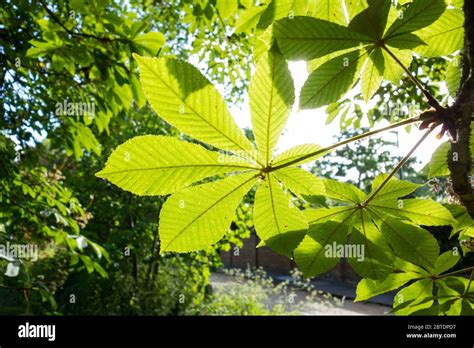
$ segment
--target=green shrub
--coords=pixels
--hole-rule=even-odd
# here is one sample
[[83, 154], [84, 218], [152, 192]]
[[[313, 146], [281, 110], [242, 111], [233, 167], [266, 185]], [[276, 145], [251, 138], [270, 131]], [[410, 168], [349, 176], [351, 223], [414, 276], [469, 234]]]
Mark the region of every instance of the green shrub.
[[222, 284], [217, 283], [216, 288], [211, 298], [204, 307], [200, 314], [205, 315], [227, 315], [231, 316], [242, 315], [298, 315], [306, 302], [317, 303], [326, 306], [338, 306], [340, 302], [328, 294], [315, 290], [308, 280], [304, 280], [300, 272], [295, 269], [292, 273], [292, 281], [284, 281], [276, 284], [261, 268], [255, 270], [247, 269], [245, 272], [237, 269], [224, 270], [224, 275], [227, 281]]

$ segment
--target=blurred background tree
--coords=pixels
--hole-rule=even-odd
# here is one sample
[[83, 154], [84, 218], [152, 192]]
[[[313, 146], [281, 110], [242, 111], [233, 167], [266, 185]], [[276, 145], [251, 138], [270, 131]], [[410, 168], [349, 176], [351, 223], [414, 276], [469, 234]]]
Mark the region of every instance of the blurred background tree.
[[[200, 69], [220, 90], [228, 103], [238, 104], [244, 100], [254, 59], [252, 49], [256, 36], [263, 35], [276, 15], [270, 1], [244, 0], [93, 0], [4, 0], [0, 9], [0, 88], [2, 99], [0, 112], [0, 243], [37, 244], [40, 250], [38, 262], [11, 260], [0, 254], [0, 314], [196, 314], [209, 296], [208, 277], [210, 272], [220, 265], [219, 250], [228, 250], [232, 244], [241, 245], [252, 229], [250, 197], [240, 205], [231, 231], [223, 241], [208, 250], [192, 254], [159, 256], [157, 235], [162, 197], [136, 197], [96, 178], [94, 174], [101, 169], [112, 150], [131, 137], [146, 134], [180, 135], [156, 115], [148, 105], [140, 87], [133, 53], [151, 56], [172, 56], [189, 61]], [[392, 139], [373, 138], [365, 146], [343, 148], [324, 158], [313, 171], [319, 175], [335, 178], [346, 178], [365, 190], [377, 173], [391, 167], [399, 157]], [[357, 95], [331, 106], [327, 111], [329, 123], [338, 118], [343, 132], [337, 139], [342, 139], [362, 132], [361, 121], [366, 117], [371, 127], [382, 119], [399, 120], [396, 115], [388, 116], [381, 112], [366, 114], [356, 105], [363, 97]], [[397, 84], [385, 82], [377, 93], [381, 104], [421, 104], [422, 97], [406, 77]], [[413, 60], [411, 68], [417, 67], [421, 81], [429, 81], [432, 95], [442, 94], [436, 83], [444, 80], [449, 59], [431, 57], [429, 61]], [[65, 103], [93, 105], [93, 112], [77, 113], [58, 112], [58, 106]], [[409, 165], [403, 169], [404, 178], [416, 181], [422, 178]]]
[[[228, 102], [239, 102], [242, 98], [250, 74], [251, 44], [246, 30], [230, 31], [236, 24], [237, 14], [255, 6], [254, 1], [193, 1], [185, 0], [163, 1], [90, 1], [6, 0], [0, 8], [1, 65], [0, 200], [0, 243], [37, 244], [40, 250], [39, 261], [0, 259], [0, 313], [78, 313], [175, 314], [184, 313], [204, 299], [210, 270], [220, 265], [218, 250], [238, 243], [248, 232], [244, 223], [236, 224], [229, 238], [210, 250], [190, 255], [159, 257], [157, 234], [162, 197], [136, 197], [95, 178], [94, 174], [103, 167], [106, 158], [116, 146], [134, 136], [145, 134], [179, 135], [150, 109], [141, 90], [132, 54], [173, 56], [192, 61], [215, 83], [219, 83]], [[70, 114], [58, 111], [58, 105], [93, 105], [92, 112]], [[7, 266], [18, 270], [18, 274], [3, 274]]]
[[[360, 141], [355, 144], [348, 145], [336, 150], [330, 155], [325, 157], [321, 160], [317, 161], [311, 170], [316, 175], [338, 180], [342, 180], [353, 184], [368, 193], [370, 191], [372, 182], [375, 177], [382, 172], [388, 172], [398, 163], [401, 158], [398, 143], [398, 132], [391, 132], [379, 137], [373, 137]], [[399, 173], [399, 179], [420, 183], [426, 182], [426, 176], [415, 170], [413, 166], [416, 164], [416, 158], [410, 158]], [[357, 130], [349, 129], [344, 130], [334, 138], [334, 143], [369, 131], [369, 129], [363, 127]]]

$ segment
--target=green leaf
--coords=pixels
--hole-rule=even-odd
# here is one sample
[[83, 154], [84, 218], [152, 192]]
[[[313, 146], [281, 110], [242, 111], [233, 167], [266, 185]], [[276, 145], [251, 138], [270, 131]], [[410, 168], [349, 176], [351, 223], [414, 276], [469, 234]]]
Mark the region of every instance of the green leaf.
[[271, 161], [273, 152], [280, 135], [286, 123], [294, 101], [294, 86], [290, 71], [285, 60], [277, 50], [273, 49], [260, 58], [257, 68], [251, 80], [249, 89], [250, 107], [252, 119], [253, 130], [259, 154], [264, 158], [266, 165]]
[[351, 48], [331, 53], [322, 57], [307, 61], [307, 69], [308, 73], [312, 72], [325, 63], [339, 56], [352, 52], [359, 51], [359, 47], [354, 48], [354, 47]]
[[[343, 3], [339, 1], [327, 0], [316, 0], [314, 3], [314, 12], [313, 17], [317, 18], [342, 25], [344, 25], [347, 23], [345, 17], [344, 10], [342, 4]], [[306, 1], [301, 1], [299, 2], [303, 3]], [[298, 2], [297, 0], [293, 2]]]
[[430, 199], [425, 199], [415, 198], [413, 199], [408, 199], [390, 202], [385, 202], [382, 204], [375, 202], [370, 203], [369, 207], [379, 215], [383, 216], [389, 214], [401, 218], [408, 219], [414, 223], [419, 225], [434, 226], [447, 226], [452, 224], [455, 222], [450, 212], [441, 204]]
[[365, 214], [363, 210], [358, 210], [359, 214], [355, 214], [355, 218], [351, 225], [355, 227], [352, 231], [350, 240], [351, 244], [363, 246], [363, 258], [357, 257], [350, 257], [349, 262], [356, 272], [365, 278], [376, 279], [383, 279], [391, 273], [393, 264], [393, 256], [386, 252], [390, 250], [382, 235], [375, 225], [371, 222], [370, 217]]
[[160, 252], [174, 251], [179, 252], [188, 252], [203, 249], [220, 240], [227, 231], [235, 215], [235, 210], [243, 197], [255, 184], [257, 175], [253, 173], [247, 173], [228, 177], [224, 179], [188, 188], [174, 194], [164, 203], [160, 215]]
[[338, 200], [344, 202], [356, 204], [360, 203], [364, 199], [365, 195], [361, 190], [351, 184], [340, 182], [336, 180], [330, 179], [324, 179], [325, 188], [327, 197]]
[[384, 60], [383, 54], [381, 48], [376, 47], [370, 54], [367, 60], [361, 76], [361, 88], [364, 99], [367, 103], [370, 100], [379, 87], [381, 83], [383, 78], [384, 66], [385, 65]]
[[353, 30], [372, 38], [375, 41], [381, 39], [387, 23], [387, 19], [391, 4], [391, 0], [367, 0], [368, 7], [357, 15], [349, 24], [349, 29]]
[[113, 89], [114, 93], [115, 93], [117, 102], [123, 105], [127, 110], [131, 107], [133, 99], [133, 92], [129, 84], [124, 84], [121, 86], [118, 84], [116, 84]]
[[388, 276], [383, 280], [376, 280], [364, 278], [358, 283], [356, 291], [356, 299], [353, 301], [356, 302], [366, 300], [377, 295], [382, 294], [400, 287], [407, 283], [409, 281], [420, 277], [420, 275], [415, 273], [409, 272], [404, 273], [395, 273]]
[[60, 46], [55, 42], [45, 42], [34, 40], [29, 40], [28, 42], [35, 47], [31, 48], [30, 47], [26, 53], [26, 57], [31, 57], [36, 58], [34, 57], [42, 56], [48, 53], [51, 53], [57, 50]]
[[392, 218], [386, 217], [382, 224], [381, 231], [384, 237], [392, 247], [394, 250], [396, 255], [403, 259], [429, 268], [434, 266], [434, 264], [439, 254], [439, 247], [435, 238], [427, 231], [413, 224]]
[[285, 167], [273, 172], [274, 176], [283, 183], [285, 187], [286, 187], [296, 195], [309, 195], [313, 196], [325, 194], [325, 187], [322, 179], [310, 173], [305, 170], [298, 167]]
[[451, 62], [450, 61], [446, 69], [446, 83], [448, 90], [450, 94], [453, 98], [455, 97], [459, 88], [461, 76], [461, 67], [459, 63], [459, 57], [455, 57]]
[[450, 238], [457, 234], [461, 232], [465, 233], [468, 229], [472, 230], [474, 226], [474, 221], [469, 214], [464, 206], [458, 205], [449, 204], [445, 206], [450, 212], [454, 218], [456, 222], [452, 224], [453, 229], [451, 233]]
[[255, 34], [255, 40], [253, 52], [253, 56], [254, 62], [258, 62], [263, 55], [271, 48], [274, 42], [273, 33], [273, 28], [274, 27], [270, 26], [265, 31], [258, 33]]
[[459, 262], [460, 258], [460, 253], [456, 251], [456, 252], [453, 250], [449, 250], [438, 256], [434, 266], [434, 275], [438, 275], [449, 270], [453, 267]]
[[329, 221], [333, 221], [350, 223], [350, 219], [354, 214], [356, 212], [356, 208], [352, 206], [335, 206], [330, 208], [310, 209], [304, 209], [304, 214], [309, 225]]
[[[298, 160], [298, 161], [290, 165], [295, 165], [307, 163], [313, 161], [318, 158], [326, 154], [328, 152], [322, 152], [315, 154], [314, 153], [318, 152], [323, 149], [321, 146], [314, 144], [301, 144], [293, 147], [283, 152], [275, 157], [273, 161], [272, 167], [283, 166], [293, 161]], [[299, 160], [298, 159], [303, 157], [307, 157], [306, 158]]]
[[106, 179], [123, 189], [138, 195], [164, 195], [175, 192], [195, 182], [207, 177], [235, 171], [243, 171], [255, 168], [252, 164], [243, 164], [241, 159], [235, 156], [225, 155], [210, 151], [198, 145], [179, 140], [171, 137], [147, 135], [133, 138], [117, 147], [110, 156], [104, 169], [95, 175]]
[[357, 15], [368, 7], [367, 1], [363, 0], [344, 0], [345, 5], [349, 16], [349, 20], [350, 20], [354, 19]]
[[261, 15], [267, 9], [267, 4], [262, 6], [254, 6], [247, 9], [241, 11], [237, 20], [235, 24], [235, 29], [236, 33], [245, 32], [249, 33], [253, 29], [256, 27]]
[[[404, 72], [403, 68], [383, 49], [383, 54], [385, 62], [384, 79], [392, 82], [397, 85], [398, 85]], [[411, 50], [398, 49], [390, 46], [390, 50], [405, 67], [409, 67], [413, 58]]]
[[166, 40], [163, 34], [159, 32], [149, 32], [138, 36], [133, 39], [133, 42], [142, 47], [149, 53], [154, 56], [158, 53], [159, 49], [163, 46]]
[[355, 51], [338, 56], [323, 64], [311, 73], [301, 89], [300, 100], [300, 109], [311, 109], [320, 107], [336, 101], [353, 86], [357, 78], [357, 73], [361, 58], [367, 54], [366, 52]]
[[255, 228], [257, 235], [270, 247], [277, 252], [287, 256], [291, 255], [291, 251], [297, 246], [303, 237], [308, 227], [304, 216], [300, 210], [292, 203], [290, 197], [285, 193], [277, 180], [270, 174], [263, 180], [258, 188], [255, 196], [254, 211], [253, 215]]
[[[412, 316], [438, 316], [441, 314], [446, 315], [446, 313], [454, 302], [456, 302], [456, 298], [451, 298], [447, 301], [446, 301], [442, 304], [437, 305], [433, 305], [429, 308], [427, 308], [415, 311], [416, 312], [411, 313]], [[431, 298], [433, 299], [427, 298], [421, 302], [420, 303], [427, 301], [434, 300], [435, 298], [436, 297]], [[439, 296], [437, 296], [436, 299], [439, 299]]]
[[134, 100], [140, 110], [142, 108], [146, 105], [146, 98], [143, 92], [137, 75], [132, 75], [130, 79], [131, 79], [131, 84], [130, 84], [132, 91]]
[[437, 20], [442, 15], [446, 8], [445, 0], [414, 0], [405, 11], [400, 13], [399, 16], [389, 28], [385, 34], [385, 38], [390, 38], [399, 35], [415, 31], [426, 27]]
[[448, 5], [453, 6], [455, 8], [462, 10], [464, 5], [464, 0], [449, 0]]
[[459, 298], [451, 307], [450, 310], [452, 311], [449, 315], [468, 316], [473, 316], [474, 314], [474, 301], [463, 298]]
[[326, 201], [326, 197], [323, 195], [308, 195], [302, 194], [301, 197], [304, 200], [309, 204], [311, 205], [315, 205], [320, 206], [325, 208], [329, 208]]
[[434, 301], [432, 300], [425, 301], [426, 298], [432, 297], [433, 289], [433, 281], [430, 279], [421, 279], [406, 287], [398, 292], [395, 296], [393, 307], [395, 308], [408, 302], [410, 302], [408, 306], [407, 306], [402, 309], [397, 310], [397, 315], [408, 315], [416, 311], [421, 309], [430, 308]]
[[412, 49], [416, 48], [420, 46], [426, 46], [426, 43], [420, 38], [416, 35], [411, 33], [407, 33], [388, 39], [386, 42], [387, 45], [393, 47], [400, 49]]
[[233, 15], [237, 12], [238, 8], [238, 0], [217, 0], [216, 5], [216, 7], [218, 11], [221, 18], [225, 19]]
[[447, 161], [448, 159], [448, 154], [450, 147], [449, 142], [444, 142], [434, 151], [428, 164], [428, 179], [437, 176], [449, 176], [449, 170]]
[[393, 270], [397, 272], [400, 271], [407, 272], [411, 272], [421, 274], [419, 275], [430, 277], [431, 273], [421, 267], [402, 259], [395, 257], [395, 259], [393, 265]]
[[276, 39], [279, 47], [286, 58], [292, 60], [309, 60], [320, 57], [333, 52], [359, 46], [362, 43], [370, 43], [372, 39], [362, 34], [354, 32], [347, 28], [340, 25], [319, 19], [308, 17], [295, 17], [293, 18], [284, 18], [274, 23], [274, 36]]
[[348, 228], [345, 224], [334, 222], [327, 222], [320, 224], [312, 225], [300, 245], [294, 250], [295, 262], [306, 277], [312, 277], [328, 271], [334, 267], [339, 261], [341, 257], [339, 253], [344, 246], [347, 236]]
[[274, 41], [272, 24], [279, 19], [287, 17], [302, 16], [313, 16], [315, 11], [314, 8], [321, 0], [296, 1], [292, 0], [272, 0], [265, 11], [261, 16], [257, 26], [257, 30], [255, 34], [254, 55], [254, 60], [258, 61], [263, 54], [272, 47]]
[[272, 23], [278, 20], [286, 17], [303, 16], [314, 16], [316, 11], [315, 12], [315, 8], [322, 1], [318, 0], [297, 1], [293, 0], [273, 0], [269, 5], [266, 10], [262, 15], [258, 24], [257, 28], [261, 29], [265, 29], [272, 25]]
[[[444, 278], [437, 281], [438, 289], [438, 295], [440, 304], [449, 304], [449, 308], [444, 310], [444, 314], [449, 315], [474, 315], [473, 300], [474, 292], [474, 288], [468, 278], [460, 277], [450, 277]], [[469, 285], [472, 286], [465, 296], [466, 290]]]
[[[372, 205], [377, 205], [385, 201], [393, 201], [397, 199], [405, 196], [413, 192], [422, 185], [420, 185], [408, 181], [400, 180], [392, 177], [380, 190], [375, 196], [372, 200]], [[388, 176], [388, 174], [379, 174], [374, 180], [372, 184], [372, 193], [376, 191], [382, 183]]]
[[140, 79], [145, 94], [152, 107], [163, 119], [183, 132], [199, 140], [224, 150], [248, 152], [254, 150], [252, 145], [235, 123], [230, 114], [222, 97], [212, 85], [195, 67], [185, 62], [169, 58], [150, 58], [134, 55], [140, 67]]
[[422, 46], [415, 49], [415, 52], [425, 57], [448, 55], [458, 50], [462, 49], [464, 38], [464, 17], [463, 12], [456, 9], [447, 9], [439, 19], [429, 26], [417, 31], [416, 33], [426, 44], [426, 46]]
[[254, 3], [254, 1], [252, 0], [239, 0], [239, 2], [242, 7], [247, 9], [252, 7]]
[[[455, 296], [459, 295], [463, 295], [466, 291], [467, 287], [472, 283], [467, 278], [458, 276], [450, 276], [438, 280], [437, 283], [439, 287], [440, 295]], [[470, 288], [471, 293], [474, 289], [474, 288]]]

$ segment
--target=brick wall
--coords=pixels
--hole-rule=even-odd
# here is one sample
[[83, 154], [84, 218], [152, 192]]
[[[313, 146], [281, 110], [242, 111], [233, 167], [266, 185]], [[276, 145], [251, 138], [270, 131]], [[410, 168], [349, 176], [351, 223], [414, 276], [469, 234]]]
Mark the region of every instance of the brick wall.
[[[259, 242], [258, 238], [253, 232], [250, 237], [244, 240], [244, 244], [242, 248], [233, 247], [230, 251], [225, 252], [221, 252], [221, 258], [226, 268], [236, 268], [245, 269], [248, 267], [262, 267], [266, 272], [272, 273], [288, 275], [291, 269], [296, 268], [294, 262], [286, 257], [277, 254], [267, 247], [256, 248]], [[341, 260], [337, 266], [333, 269], [320, 277], [353, 284], [357, 282], [360, 278], [350, 265], [346, 260]]]

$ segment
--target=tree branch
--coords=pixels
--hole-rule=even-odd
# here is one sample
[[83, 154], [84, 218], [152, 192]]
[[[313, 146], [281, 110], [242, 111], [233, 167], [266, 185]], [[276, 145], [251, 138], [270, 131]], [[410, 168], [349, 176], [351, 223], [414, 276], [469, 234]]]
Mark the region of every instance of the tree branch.
[[429, 105], [433, 107], [436, 111], [440, 112], [444, 110], [444, 109], [434, 97], [422, 86], [420, 81], [409, 71], [407, 67], [405, 67], [401, 61], [389, 50], [387, 46], [383, 45], [380, 47], [385, 50], [394, 60], [404, 71], [423, 94], [427, 100]]
[[433, 277], [435, 280], [444, 278], [458, 274], [463, 273], [474, 270], [474, 267], [469, 267], [464, 269], [463, 269], [447, 273]]
[[470, 151], [470, 143], [472, 115], [474, 110], [473, 106], [474, 100], [474, 1], [465, 1], [464, 6], [465, 22], [464, 26], [465, 30], [465, 42], [464, 46], [462, 76], [458, 95], [454, 104], [449, 110], [449, 114], [457, 133], [457, 138], [452, 142], [448, 158], [448, 165], [454, 192], [458, 195], [460, 200], [463, 204], [471, 217], [474, 218], [474, 190], [472, 186], [470, 175], [472, 167], [472, 159]]
[[380, 192], [380, 191], [397, 172], [410, 158], [414, 152], [419, 146], [434, 129], [435, 127], [434, 126], [429, 128], [412, 148], [405, 156], [392, 170], [389, 174], [377, 188], [376, 190], [371, 193], [369, 197], [360, 205], [365, 206]]
[[369, 137], [376, 134], [384, 132], [391, 129], [417, 122], [426, 120], [434, 115], [430, 113], [422, 113], [420, 116], [411, 118], [400, 122], [389, 125], [389, 126], [361, 134], [339, 142], [329, 146], [297, 158], [289, 162], [273, 167], [269, 167], [266, 172], [271, 172], [279, 169], [285, 167], [292, 165], [306, 159], [314, 156], [320, 154], [330, 151], [336, 148], [350, 143], [356, 141]]
[[59, 18], [55, 15], [53, 11], [50, 10], [44, 2], [43, 0], [39, 0], [42, 5], [45, 9], [48, 14], [53, 20], [55, 22], [60, 26], [68, 33], [73, 36], [80, 37], [91, 38], [99, 41], [103, 43], [115, 41], [128, 42], [126, 39], [118, 38], [102, 37], [91, 34], [81, 32], [77, 32], [70, 29], [65, 26]]

